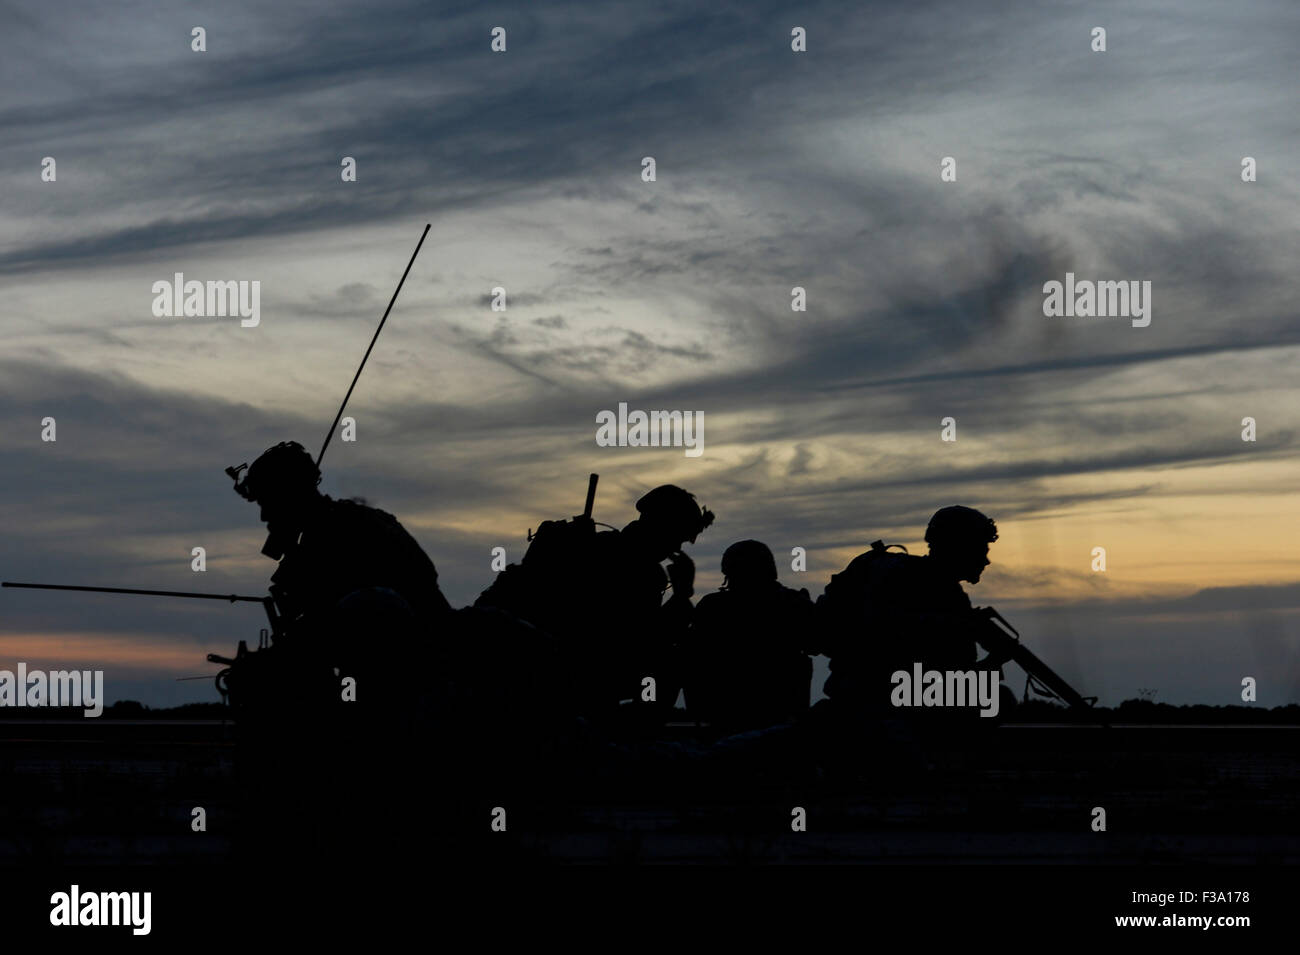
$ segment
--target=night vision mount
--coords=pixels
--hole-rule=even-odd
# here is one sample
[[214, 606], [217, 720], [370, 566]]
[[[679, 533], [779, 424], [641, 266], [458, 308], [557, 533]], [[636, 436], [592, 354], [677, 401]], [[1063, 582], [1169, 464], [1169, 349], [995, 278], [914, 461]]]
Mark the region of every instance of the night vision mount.
[[224, 469], [226, 474], [234, 481], [234, 489], [239, 495], [247, 500], [253, 500], [252, 496], [248, 490], [246, 481], [241, 480], [241, 473], [247, 470], [249, 466], [248, 463], [243, 463], [237, 466], [231, 466]]

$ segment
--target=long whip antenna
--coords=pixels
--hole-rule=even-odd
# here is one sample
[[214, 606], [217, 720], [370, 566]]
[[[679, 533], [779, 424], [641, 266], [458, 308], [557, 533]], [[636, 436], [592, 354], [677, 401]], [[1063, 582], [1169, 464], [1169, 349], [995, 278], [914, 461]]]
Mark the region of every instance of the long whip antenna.
[[338, 425], [348, 401], [373, 348], [419, 252], [432, 224], [426, 224], [420, 239], [384, 313], [377, 329], [351, 383], [335, 418], [327, 434], [315, 463], [318, 470], [325, 452]]

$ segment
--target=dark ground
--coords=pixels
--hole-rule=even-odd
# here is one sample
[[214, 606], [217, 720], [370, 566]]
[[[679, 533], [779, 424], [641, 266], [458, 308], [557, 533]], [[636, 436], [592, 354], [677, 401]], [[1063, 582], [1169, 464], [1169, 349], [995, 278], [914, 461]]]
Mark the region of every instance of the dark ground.
[[[747, 767], [753, 782], [733, 786], [720, 772], [673, 780], [670, 763], [656, 762], [652, 782], [596, 772], [592, 785], [542, 781], [554, 798], [546, 813], [514, 815], [506, 833], [492, 833], [493, 853], [526, 861], [594, 863], [1194, 863], [1241, 865], [1300, 862], [1300, 726], [1086, 726], [1030, 724], [997, 727], [986, 746], [928, 754], [928, 760], [901, 773], [860, 770], [849, 779], [783, 771], [781, 766]], [[0, 866], [135, 864], [215, 866], [229, 861], [243, 821], [236, 804], [234, 727], [219, 720], [154, 719], [0, 720]], [[488, 828], [491, 806], [485, 804], [472, 818], [440, 821], [455, 828]], [[791, 831], [791, 809], [807, 810], [807, 832]], [[191, 810], [206, 809], [207, 832], [191, 831]], [[1106, 832], [1091, 831], [1092, 809], [1106, 809]], [[693, 726], [677, 726], [671, 733], [684, 742], [700, 735]], [[622, 748], [622, 759], [636, 759], [636, 746]]]

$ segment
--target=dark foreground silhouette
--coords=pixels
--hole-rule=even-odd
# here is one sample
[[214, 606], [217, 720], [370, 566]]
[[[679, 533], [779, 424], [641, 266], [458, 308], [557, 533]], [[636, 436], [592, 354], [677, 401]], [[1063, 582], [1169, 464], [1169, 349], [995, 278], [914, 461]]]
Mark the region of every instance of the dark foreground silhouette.
[[[712, 525], [714, 515], [685, 490], [668, 484], [645, 493], [621, 531], [593, 521], [594, 474], [582, 515], [540, 525], [521, 561], [504, 569], [471, 607], [454, 610], [442, 595], [435, 565], [392, 515], [357, 502], [333, 500], [319, 492], [320, 470], [300, 445], [284, 442], [230, 473], [269, 529], [264, 553], [278, 560], [266, 604], [270, 628], [254, 651], [242, 645], [217, 678], [234, 727], [209, 741], [230, 773], [185, 768], [182, 803], [210, 803], [215, 836], [196, 835], [191, 845], [261, 866], [289, 862], [365, 866], [399, 852], [462, 861], [550, 859], [797, 858], [958, 855], [946, 831], [995, 833], [978, 853], [1017, 859], [1012, 833], [1047, 833], [1057, 848], [1088, 859], [1093, 809], [1110, 805], [1156, 826], [1159, 811], [1146, 790], [1158, 769], [1181, 793], [1207, 792], [1210, 768], [1231, 763], [1249, 780], [1272, 765], [1283, 736], [1253, 740], [1233, 755], [1220, 730], [1208, 735], [1106, 727], [1108, 718], [1033, 655], [991, 608], [974, 608], [960, 584], [978, 582], [998, 533], [993, 521], [969, 507], [942, 507], [926, 527], [927, 555], [913, 556], [878, 541], [831, 579], [819, 601], [781, 584], [770, 548], [756, 540], [738, 541], [722, 557], [723, 587], [694, 603], [694, 564], [682, 549]], [[1049, 722], [1085, 721], [1054, 734], [1015, 725], [1014, 698], [997, 680], [922, 680], [923, 674], [999, 674], [1012, 659], [1031, 675], [1025, 692], [1060, 701]], [[1275, 833], [1296, 831], [1249, 782], [1213, 796], [1205, 813], [1187, 818], [1188, 832], [1201, 833], [1232, 811]], [[827, 698], [810, 708], [812, 654], [831, 657]], [[17, 811], [51, 797], [33, 777], [9, 792]], [[1113, 839], [1122, 853], [1155, 852], [1149, 844]], [[1294, 806], [1293, 766], [1278, 804]], [[163, 744], [155, 733], [133, 730], [146, 749]]]

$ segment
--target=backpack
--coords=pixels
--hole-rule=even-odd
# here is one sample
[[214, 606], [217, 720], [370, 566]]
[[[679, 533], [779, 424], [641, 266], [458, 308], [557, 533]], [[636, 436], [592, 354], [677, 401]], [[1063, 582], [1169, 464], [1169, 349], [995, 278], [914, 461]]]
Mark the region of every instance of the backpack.
[[588, 517], [579, 516], [569, 520], [549, 520], [542, 523], [534, 534], [531, 529], [528, 537], [529, 545], [520, 562], [509, 564], [475, 602], [474, 607], [491, 607], [503, 610], [525, 620], [544, 626], [549, 616], [550, 604], [561, 590], [561, 583], [594, 559], [597, 535], [595, 523]]
[[[816, 603], [819, 631], [823, 636], [822, 644], [815, 651], [833, 657], [847, 645], [860, 644], [863, 630], [867, 628], [870, 612], [866, 599], [872, 579], [883, 570], [896, 565], [910, 558], [905, 546], [897, 544], [885, 545], [881, 539], [872, 542], [870, 550], [857, 556], [839, 574], [834, 574]], [[902, 553], [895, 553], [892, 548], [898, 548]]]
[[599, 475], [591, 473], [583, 513], [567, 521], [548, 520], [541, 523], [535, 535], [530, 528], [527, 539], [530, 544], [520, 564], [510, 563], [474, 603], [475, 608], [489, 607], [505, 611], [523, 620], [543, 626], [559, 584], [567, 574], [596, 558], [596, 525], [591, 516]]
[[596, 533], [595, 522], [588, 517], [577, 516], [569, 520], [544, 520], [535, 533], [530, 531], [528, 539], [529, 545], [521, 562], [523, 566], [543, 572], [559, 566], [572, 566], [577, 562], [590, 558]]

